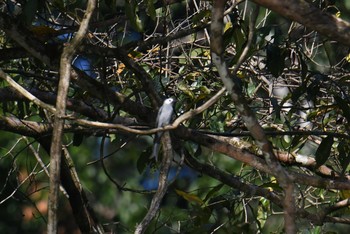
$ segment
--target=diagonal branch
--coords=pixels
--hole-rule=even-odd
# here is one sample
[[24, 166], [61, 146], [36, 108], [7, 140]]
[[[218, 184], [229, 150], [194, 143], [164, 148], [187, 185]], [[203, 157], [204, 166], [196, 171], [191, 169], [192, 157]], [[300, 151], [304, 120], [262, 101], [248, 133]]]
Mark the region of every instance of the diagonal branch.
[[8, 74], [4, 73], [0, 68], [0, 78], [1, 78], [7, 81], [11, 87], [13, 87], [17, 92], [25, 97], [30, 101], [31, 101], [37, 105], [53, 113], [57, 111], [56, 110], [54, 107], [43, 102], [36, 97], [25, 89], [11, 78]]
[[248, 105], [246, 100], [242, 92], [239, 84], [234, 81], [238, 78], [232, 76], [225, 62], [224, 57], [223, 36], [223, 27], [224, 29], [223, 17], [226, 0], [214, 0], [212, 10], [211, 37], [211, 50], [212, 60], [215, 65], [227, 91], [230, 93], [232, 100], [241, 116], [246, 126], [251, 133], [257, 144], [264, 154], [265, 160], [270, 167], [272, 174], [278, 178], [278, 181], [285, 193], [283, 202], [285, 223], [285, 229], [286, 233], [295, 233], [295, 209], [294, 186], [291, 178], [287, 172], [279, 163], [273, 151], [271, 143], [269, 142], [263, 129], [259, 123], [254, 112], [252, 110]]

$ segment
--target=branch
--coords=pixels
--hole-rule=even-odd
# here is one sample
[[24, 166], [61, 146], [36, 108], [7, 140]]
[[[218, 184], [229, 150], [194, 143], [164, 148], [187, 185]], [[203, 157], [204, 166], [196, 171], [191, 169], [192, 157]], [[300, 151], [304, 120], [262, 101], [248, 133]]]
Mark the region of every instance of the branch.
[[47, 65], [51, 66], [52, 64], [51, 58], [49, 57], [43, 44], [36, 40], [35, 38], [29, 30], [22, 26], [11, 17], [10, 17], [6, 14], [0, 12], [0, 29], [1, 29], [16, 42], [33, 56], [44, 62]]
[[343, 20], [325, 12], [309, 3], [303, 0], [295, 0], [291, 1], [287, 0], [251, 0], [255, 3], [270, 9], [280, 14], [285, 17], [304, 25], [309, 28], [315, 30], [324, 35], [332, 39], [336, 40], [345, 45], [350, 46], [350, 24]]
[[[62, 151], [63, 157], [61, 164], [61, 174], [60, 178], [63, 186], [69, 196], [68, 198], [71, 206], [73, 214], [78, 225], [82, 233], [103, 233], [103, 228], [98, 222], [94, 212], [90, 206], [86, 195], [84, 190], [81, 185], [73, 162], [65, 147]], [[50, 152], [50, 148], [51, 144], [50, 137], [35, 138], [45, 150], [48, 154]]]
[[284, 190], [285, 194], [284, 195], [283, 208], [284, 206], [285, 229], [286, 233], [295, 233], [295, 208], [294, 185], [288, 173], [279, 163], [273, 151], [271, 143], [268, 140], [252, 109], [248, 105], [246, 100], [243, 95], [239, 84], [235, 81], [236, 77], [232, 77], [226, 64], [224, 58], [223, 37], [223, 27], [224, 29], [223, 17], [226, 0], [214, 0], [212, 10], [211, 37], [211, 50], [212, 60], [216, 67], [223, 83], [227, 90], [231, 95], [233, 101], [246, 126], [251, 133], [257, 144], [264, 154], [265, 160], [270, 167], [272, 174], [277, 178], [279, 183]]
[[[260, 171], [270, 174], [272, 174], [271, 170], [268, 165], [264, 160], [248, 151], [240, 149], [232, 145], [215, 138], [199, 133], [193, 130], [182, 127], [179, 127], [175, 132], [176, 136], [186, 141], [191, 141], [208, 148], [214, 151], [225, 155], [234, 159], [242, 162]], [[337, 179], [326, 179], [299, 173], [291, 171], [288, 171], [293, 181], [297, 183], [320, 188], [333, 189], [349, 189], [350, 185], [349, 181], [345, 181], [341, 178]]]
[[63, 50], [60, 62], [60, 78], [57, 97], [55, 117], [54, 120], [52, 140], [50, 152], [50, 184], [48, 214], [48, 234], [54, 234], [58, 232], [57, 228], [58, 218], [57, 220], [58, 198], [58, 190], [60, 182], [60, 168], [61, 162], [62, 142], [62, 138], [64, 126], [64, 119], [62, 118], [65, 114], [66, 110], [66, 100], [69, 86], [71, 70], [71, 63], [75, 50], [80, 44], [88, 30], [88, 25], [96, 4], [96, 0], [89, 0], [87, 4], [87, 9], [78, 31], [74, 38], [72, 40]]
[[[187, 141], [191, 141], [208, 148], [216, 152], [223, 154], [236, 160], [238, 160], [260, 171], [270, 174], [271, 172], [264, 160], [248, 151], [240, 149], [224, 141], [218, 139], [184, 127], [180, 127], [174, 131], [177, 137]], [[52, 125], [48, 123], [39, 123], [32, 121], [21, 120], [14, 117], [8, 117], [0, 116], [0, 130], [3, 130], [19, 134], [25, 136], [35, 137], [37, 139], [45, 139], [52, 134]], [[304, 185], [327, 189], [350, 190], [350, 185], [349, 181], [342, 178], [329, 179], [325, 178], [320, 178], [316, 176], [312, 176], [305, 174], [301, 174], [296, 172], [290, 171], [290, 174], [294, 182]], [[96, 134], [96, 129], [90, 128], [87, 129], [74, 125], [65, 124], [65, 132], [85, 132], [89, 134], [94, 133]]]
[[140, 234], [145, 232], [150, 223], [155, 216], [159, 209], [162, 200], [167, 190], [169, 183], [167, 182], [168, 174], [173, 158], [173, 152], [171, 144], [171, 140], [169, 132], [165, 132], [162, 138], [161, 139], [163, 147], [163, 158], [160, 171], [159, 177], [158, 188], [155, 194], [152, 199], [150, 207], [146, 215], [140, 224], [138, 224], [134, 233], [136, 234]]
[[[221, 182], [244, 193], [244, 197], [251, 198], [254, 196], [260, 196], [265, 198], [280, 207], [282, 207], [282, 202], [281, 198], [274, 192], [252, 184], [248, 184], [241, 181], [240, 178], [228, 173], [221, 170], [210, 165], [201, 163], [193, 157], [187, 153], [186, 158], [186, 164], [190, 167], [197, 171], [216, 179]], [[332, 217], [327, 216], [327, 214], [336, 210], [347, 207], [349, 204], [349, 199], [345, 199], [324, 210], [320, 216], [319, 212], [315, 214], [309, 212], [304, 209], [300, 208], [297, 209], [297, 213], [298, 217], [302, 217], [316, 224], [321, 225], [325, 222], [341, 222], [349, 224], [350, 220], [348, 219]]]
[[40, 100], [33, 95], [12, 79], [10, 76], [5, 73], [0, 69], [0, 78], [1, 78], [8, 82], [10, 86], [14, 88], [19, 94], [24, 96], [25, 97], [30, 101], [31, 101], [37, 105], [53, 113], [57, 112], [56, 111], [56, 109], [52, 106], [45, 103]]

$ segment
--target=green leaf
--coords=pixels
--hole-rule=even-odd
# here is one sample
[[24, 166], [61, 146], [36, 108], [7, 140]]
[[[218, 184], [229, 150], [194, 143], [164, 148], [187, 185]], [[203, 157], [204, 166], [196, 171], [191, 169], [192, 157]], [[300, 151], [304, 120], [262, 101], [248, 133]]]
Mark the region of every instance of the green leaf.
[[348, 103], [340, 97], [338, 96], [334, 96], [335, 99], [337, 103], [339, 108], [342, 110], [343, 114], [349, 124], [350, 122], [350, 111]]
[[125, 5], [125, 10], [127, 18], [129, 19], [132, 26], [136, 31], [141, 32], [143, 31], [143, 26], [138, 14], [137, 13], [137, 2], [134, 0], [128, 0]]
[[24, 4], [23, 8], [22, 19], [25, 24], [30, 25], [31, 25], [35, 17], [35, 15], [38, 9], [39, 3], [39, 1], [37, 0], [29, 0]]
[[206, 196], [204, 200], [202, 201], [206, 202], [207, 201], [217, 194], [217, 192], [221, 190], [221, 189], [224, 185], [225, 184], [220, 184], [216, 186], [209, 191]]
[[342, 168], [342, 173], [343, 175], [348, 166], [350, 162], [350, 158], [349, 149], [348, 144], [349, 146], [349, 142], [347, 142], [343, 140], [344, 141], [339, 142], [337, 149], [338, 149], [339, 155], [338, 154], [338, 159]]
[[194, 99], [194, 95], [193, 93], [189, 87], [185, 82], [179, 82], [177, 88], [178, 86], [179, 91], [180, 89], [181, 91], [192, 99]]
[[152, 147], [148, 149], [150, 150], [147, 150], [141, 153], [141, 154], [137, 161], [136, 166], [139, 173], [142, 174], [144, 171], [146, 167], [150, 161], [150, 157], [152, 148]]
[[332, 147], [334, 141], [333, 136], [327, 136], [327, 137], [323, 139], [317, 150], [315, 154], [316, 163], [316, 167], [318, 167], [322, 165], [326, 162], [330, 155]]
[[192, 22], [196, 24], [203, 20], [203, 19], [208, 18], [209, 18], [209, 17], [211, 13], [211, 11], [209, 10], [201, 10], [198, 14], [194, 15], [192, 19]]
[[146, 10], [148, 17], [149, 15], [151, 19], [155, 21], [156, 19], [156, 11], [154, 5], [154, 0], [147, 0], [147, 6]]

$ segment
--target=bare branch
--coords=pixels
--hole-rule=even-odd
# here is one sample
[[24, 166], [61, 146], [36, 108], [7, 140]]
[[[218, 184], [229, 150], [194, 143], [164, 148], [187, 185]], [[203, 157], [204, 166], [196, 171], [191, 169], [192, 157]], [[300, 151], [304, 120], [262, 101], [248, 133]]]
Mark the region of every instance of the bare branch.
[[62, 147], [62, 137], [64, 126], [64, 119], [62, 119], [66, 111], [66, 99], [69, 86], [71, 70], [71, 62], [75, 51], [83, 39], [88, 29], [88, 25], [96, 4], [96, 0], [89, 0], [87, 4], [87, 9], [78, 31], [76, 35], [69, 44], [65, 47], [61, 56], [60, 65], [60, 80], [59, 82], [56, 106], [57, 110], [55, 114], [51, 147], [50, 152], [50, 188], [49, 195], [48, 226], [48, 234], [54, 234], [58, 232], [57, 227], [58, 219], [57, 221], [58, 198], [58, 190], [60, 182], [60, 171]]
[[55, 114], [56, 110], [54, 107], [43, 102], [29, 92], [16, 82], [7, 74], [5, 73], [0, 69], [0, 78], [1, 78], [7, 81], [11, 87], [13, 87], [17, 92], [25, 97], [30, 101], [31, 101], [37, 105]]
[[160, 204], [164, 196], [167, 191], [169, 184], [167, 181], [168, 175], [173, 158], [173, 153], [170, 136], [169, 132], [165, 132], [161, 139], [163, 147], [163, 158], [160, 171], [157, 191], [153, 197], [151, 203], [150, 207], [146, 215], [139, 225], [138, 224], [134, 233], [139, 234], [144, 233], [152, 220], [154, 218], [160, 207]]

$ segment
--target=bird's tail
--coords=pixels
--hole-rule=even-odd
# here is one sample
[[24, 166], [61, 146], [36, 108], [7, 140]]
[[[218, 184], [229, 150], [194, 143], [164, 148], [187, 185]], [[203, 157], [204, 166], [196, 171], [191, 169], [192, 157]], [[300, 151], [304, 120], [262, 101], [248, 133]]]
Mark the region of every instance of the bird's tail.
[[160, 147], [160, 142], [162, 135], [162, 133], [158, 133], [156, 134], [155, 135], [153, 149], [151, 158], [155, 158], [156, 162], [158, 158], [158, 155]]
[[160, 147], [160, 142], [155, 142], [154, 144], [151, 158], [155, 158], [156, 162], [158, 159], [158, 155]]

